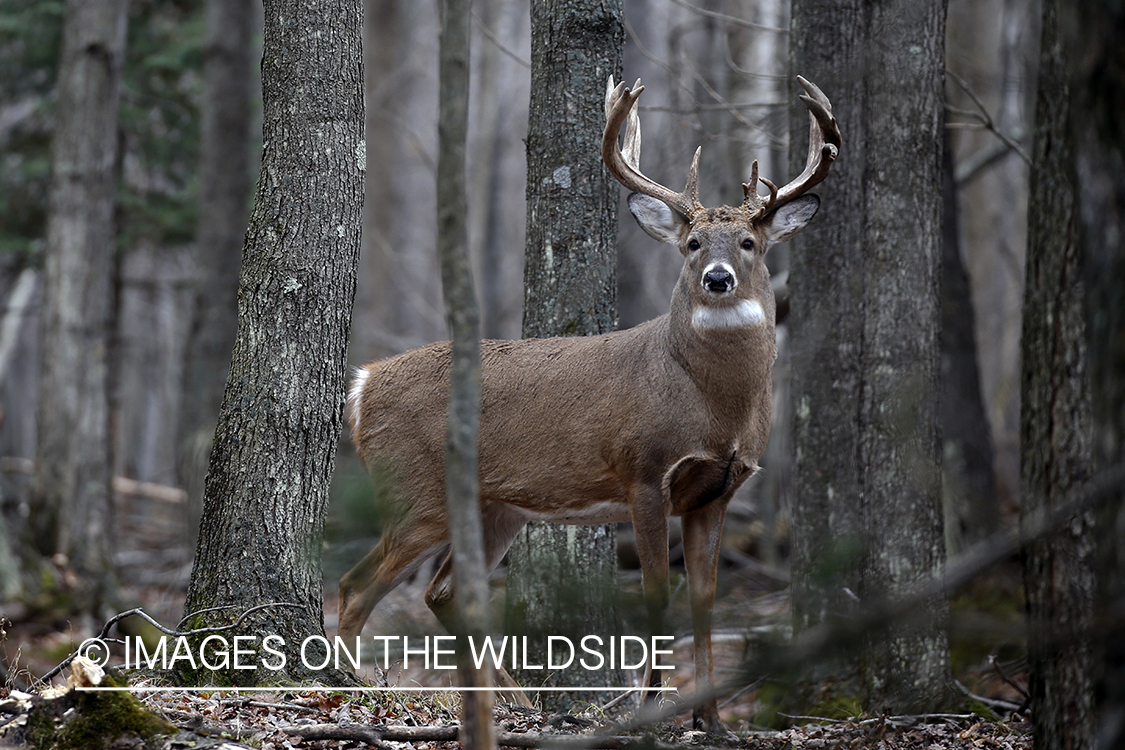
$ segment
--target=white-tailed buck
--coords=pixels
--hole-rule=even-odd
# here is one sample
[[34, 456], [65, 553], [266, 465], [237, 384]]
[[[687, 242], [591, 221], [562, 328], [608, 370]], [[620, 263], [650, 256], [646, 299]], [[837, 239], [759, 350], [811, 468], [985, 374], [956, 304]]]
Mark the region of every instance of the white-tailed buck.
[[[531, 519], [576, 524], [633, 521], [646, 601], [657, 634], [668, 599], [668, 518], [680, 516], [690, 589], [697, 688], [712, 686], [711, 622], [721, 530], [728, 502], [738, 487], [756, 471], [771, 425], [771, 368], [775, 358], [775, 302], [764, 258], [770, 246], [794, 236], [815, 214], [820, 200], [804, 193], [826, 177], [842, 142], [827, 96], [800, 77], [811, 125], [807, 166], [800, 176], [780, 189], [759, 175], [755, 161], [742, 205], [707, 209], [699, 202], [697, 150], [682, 194], [650, 180], [639, 171], [640, 136], [636, 102], [643, 88], [608, 85], [602, 153], [610, 172], [630, 191], [629, 206], [637, 221], [654, 238], [677, 246], [685, 259], [667, 314], [628, 330], [598, 336], [483, 342], [479, 470], [486, 561], [490, 569], [500, 561], [518, 531]], [[349, 639], [359, 634], [375, 603], [449, 543], [443, 468], [451, 346], [445, 341], [361, 367], [349, 393], [349, 408], [354, 444], [367, 469], [391, 477], [394, 508], [378, 545], [340, 581], [339, 633]], [[447, 628], [453, 623], [450, 559], [447, 555], [425, 594], [428, 605]], [[722, 731], [713, 696], [694, 708], [694, 725], [715, 732]], [[757, 195], [759, 180], [769, 189], [768, 198]], [[617, 139], [625, 125], [624, 148]]]

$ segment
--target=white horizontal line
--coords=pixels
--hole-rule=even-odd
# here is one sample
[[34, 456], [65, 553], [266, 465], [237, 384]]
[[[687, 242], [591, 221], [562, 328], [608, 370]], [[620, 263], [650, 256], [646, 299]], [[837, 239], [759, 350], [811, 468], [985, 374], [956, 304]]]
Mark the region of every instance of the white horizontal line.
[[[122, 687], [100, 686], [75, 687], [78, 691], [135, 692], [204, 692], [208, 693], [221, 692], [346, 692], [359, 693], [368, 692], [513, 692], [515, 688], [489, 687], [341, 687], [337, 688], [325, 687], [290, 686], [258, 687], [184, 687], [162, 686], [130, 686]], [[527, 692], [679, 692], [677, 687], [650, 687], [646, 688], [632, 687], [602, 686], [604, 687], [528, 687], [518, 689]]]

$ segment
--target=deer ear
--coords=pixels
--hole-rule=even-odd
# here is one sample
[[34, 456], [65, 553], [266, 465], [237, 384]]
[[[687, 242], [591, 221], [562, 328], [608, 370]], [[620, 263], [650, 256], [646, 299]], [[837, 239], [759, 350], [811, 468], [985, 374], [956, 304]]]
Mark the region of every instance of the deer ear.
[[628, 204], [631, 212], [642, 229], [653, 238], [659, 241], [672, 244], [678, 244], [680, 237], [681, 228], [688, 222], [684, 217], [661, 200], [634, 191], [628, 197]]
[[807, 194], [791, 201], [776, 209], [767, 219], [764, 227], [771, 243], [779, 243], [789, 240], [809, 223], [816, 213], [819, 207], [819, 198], [813, 194]]

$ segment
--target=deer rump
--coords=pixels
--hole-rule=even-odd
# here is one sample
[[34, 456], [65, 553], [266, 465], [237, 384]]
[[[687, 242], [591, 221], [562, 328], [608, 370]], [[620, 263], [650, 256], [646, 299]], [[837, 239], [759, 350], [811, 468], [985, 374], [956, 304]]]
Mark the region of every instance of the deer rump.
[[[479, 458], [480, 493], [487, 543], [498, 530], [489, 526], [490, 519], [503, 515], [506, 528], [521, 521], [542, 520], [568, 524], [593, 524], [632, 520], [633, 510], [679, 516], [731, 495], [755, 470], [769, 427], [769, 393], [759, 393], [757, 407], [736, 417], [706, 398], [687, 371], [664, 351], [653, 350], [648, 342], [668, 324], [666, 315], [629, 330], [593, 337], [483, 342]], [[441, 544], [447, 541], [444, 482], [450, 343], [442, 341], [360, 369], [348, 400], [353, 439], [364, 466], [390, 481], [394, 527], [418, 514], [433, 534], [442, 525]], [[495, 566], [508, 546], [489, 553], [488, 565]], [[523, 523], [509, 532], [512, 539]]]

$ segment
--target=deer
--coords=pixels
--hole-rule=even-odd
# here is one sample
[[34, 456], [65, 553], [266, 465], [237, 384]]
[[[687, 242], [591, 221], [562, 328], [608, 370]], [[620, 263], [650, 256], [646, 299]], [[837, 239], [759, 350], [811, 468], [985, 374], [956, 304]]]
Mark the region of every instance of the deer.
[[[612, 176], [631, 192], [627, 204], [638, 223], [653, 239], [677, 246], [684, 262], [666, 314], [630, 329], [594, 336], [481, 342], [481, 392], [479, 434], [479, 480], [486, 566], [494, 570], [518, 533], [531, 519], [581, 525], [631, 521], [634, 527], [646, 612], [658, 634], [669, 602], [668, 518], [680, 518], [689, 589], [696, 681], [701, 699], [693, 709], [693, 727], [724, 735], [714, 695], [711, 628], [722, 529], [728, 505], [736, 490], [756, 471], [771, 428], [771, 368], [776, 357], [774, 296], [765, 260], [767, 249], [796, 235], [818, 211], [819, 198], [807, 191], [824, 180], [843, 142], [828, 98], [813, 84], [798, 76], [811, 122], [807, 166], [797, 178], [780, 188], [761, 176], [754, 160], [741, 205], [707, 208], [700, 204], [697, 148], [683, 192], [674, 192], [640, 172], [639, 79], [631, 89], [608, 79], [601, 155]], [[346, 639], [357, 637], [379, 600], [450, 543], [443, 481], [451, 343], [442, 341], [358, 368], [346, 399], [353, 444], [367, 470], [392, 484], [392, 511], [377, 545], [340, 580], [339, 634]], [[426, 590], [425, 601], [444, 627], [455, 632], [451, 555], [447, 554]], [[758, 195], [758, 182], [768, 188], [768, 196]], [[500, 684], [516, 684], [498, 672]]]

